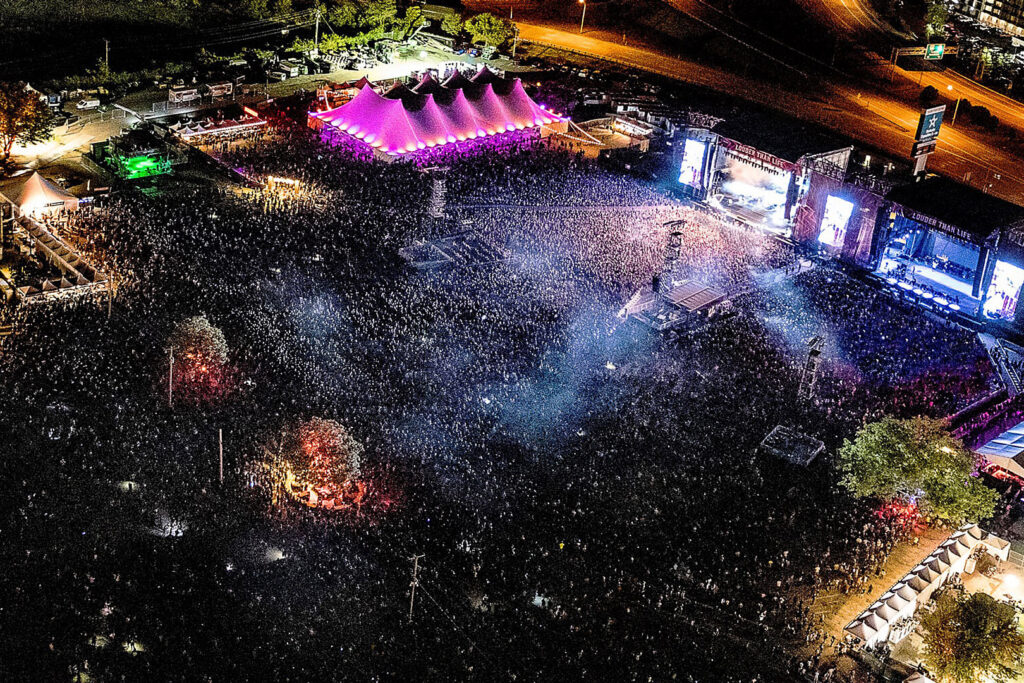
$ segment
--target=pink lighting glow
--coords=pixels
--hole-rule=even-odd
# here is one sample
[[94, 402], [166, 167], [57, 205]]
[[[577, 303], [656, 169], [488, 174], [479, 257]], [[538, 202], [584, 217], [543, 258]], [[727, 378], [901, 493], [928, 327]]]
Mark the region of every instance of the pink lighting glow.
[[363, 83], [357, 95], [344, 105], [328, 111], [310, 114], [310, 124], [318, 129], [342, 131], [387, 154], [404, 154], [443, 145], [526, 129], [561, 120], [535, 102], [526, 94], [519, 79], [503, 80], [484, 68], [471, 79], [456, 73], [442, 84], [427, 75], [411, 89], [403, 85], [396, 85], [382, 95], [368, 82]]

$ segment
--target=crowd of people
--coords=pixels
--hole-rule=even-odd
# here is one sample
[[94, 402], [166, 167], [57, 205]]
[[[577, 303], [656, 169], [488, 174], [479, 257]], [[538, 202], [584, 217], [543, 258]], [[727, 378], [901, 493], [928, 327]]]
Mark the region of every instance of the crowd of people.
[[[777, 424], [786, 423], [835, 447], [860, 424], [883, 414], [944, 414], [987, 388], [991, 373], [970, 334], [939, 324], [829, 270], [814, 270], [758, 289], [752, 276], [796, 261], [793, 247], [686, 207], [648, 187], [578, 158], [521, 145], [514, 154], [453, 159], [447, 172], [448, 226], [425, 215], [431, 179], [413, 164], [380, 164], [325, 143], [300, 124], [279, 119], [265, 136], [216, 150], [224, 163], [255, 179], [275, 175], [298, 179], [310, 194], [216, 187], [180, 189], [154, 199], [126, 192], [67, 228], [123, 279], [111, 315], [88, 300], [22, 310], [0, 357], [8, 491], [14, 502], [2, 515], [12, 565], [0, 577], [9, 604], [0, 622], [21, 656], [0, 659], [14, 675], [200, 679], [544, 679], [776, 681], [839, 677], [812, 646], [809, 602], [826, 587], [853, 590], [878, 571], [895, 542], [908, 533], [841, 491], [828, 464], [798, 471], [757, 453], [758, 442]], [[258, 467], [277, 435], [312, 416], [337, 419], [362, 446], [369, 502], [362, 511], [331, 512], [271, 500]], [[661, 272], [671, 231], [683, 220], [678, 276], [744, 289], [733, 316], [661, 336], [616, 317], [626, 298]], [[178, 320], [204, 314], [228, 339], [232, 392], [214, 401], [189, 403], [168, 394], [168, 335]], [[500, 262], [415, 273], [396, 256], [398, 247], [468, 227], [510, 257]], [[826, 337], [825, 365], [814, 400], [796, 400], [808, 336]], [[411, 620], [408, 589], [413, 555], [420, 555]], [[224, 434], [225, 476], [218, 478], [218, 429]]]

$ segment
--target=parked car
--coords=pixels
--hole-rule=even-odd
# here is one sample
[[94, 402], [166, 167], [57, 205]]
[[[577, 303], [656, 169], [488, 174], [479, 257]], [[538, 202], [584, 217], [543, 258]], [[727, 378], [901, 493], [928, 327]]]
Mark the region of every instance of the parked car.
[[90, 110], [99, 108], [100, 104], [100, 99], [81, 99], [76, 105], [77, 110]]

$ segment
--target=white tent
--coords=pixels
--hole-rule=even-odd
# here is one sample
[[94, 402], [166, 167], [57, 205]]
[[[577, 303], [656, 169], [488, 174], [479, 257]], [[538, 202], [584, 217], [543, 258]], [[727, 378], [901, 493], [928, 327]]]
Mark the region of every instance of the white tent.
[[[1005, 561], [1008, 557], [1009, 547], [1008, 542], [981, 529], [977, 525], [968, 524], [956, 531], [927, 557], [844, 629], [870, 647], [889, 639], [891, 626], [903, 619], [912, 617], [920, 606], [927, 603], [934, 592], [948, 581], [953, 575], [962, 573], [969, 557], [978, 545], [985, 546], [986, 551]], [[900, 631], [893, 635], [894, 639], [901, 638], [904, 633]]]
[[20, 213], [31, 215], [47, 212], [56, 208], [65, 208], [71, 210], [78, 209], [78, 199], [52, 182], [46, 179], [37, 172], [23, 174], [0, 182], [0, 195], [9, 202], [17, 207]]
[[934, 683], [930, 678], [919, 672], [915, 672], [911, 675], [905, 679], [904, 683]]

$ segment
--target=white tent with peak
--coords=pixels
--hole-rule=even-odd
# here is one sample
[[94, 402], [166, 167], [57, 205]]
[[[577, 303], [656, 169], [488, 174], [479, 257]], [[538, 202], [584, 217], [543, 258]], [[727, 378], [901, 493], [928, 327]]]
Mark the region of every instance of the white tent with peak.
[[78, 199], [54, 183], [46, 179], [37, 170], [8, 179], [0, 181], [0, 195], [17, 209], [17, 213], [32, 215], [48, 212], [55, 209], [62, 208], [73, 210], [78, 208]]
[[973, 563], [967, 562], [979, 546], [1000, 560], [1007, 561], [1010, 543], [982, 529], [975, 524], [967, 524], [962, 526], [868, 608], [843, 629], [870, 648], [888, 640], [896, 643], [905, 636], [912, 625], [911, 619], [919, 608], [928, 602], [934, 593], [954, 576], [973, 572]]

